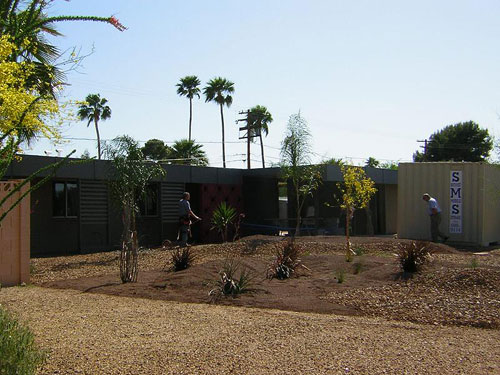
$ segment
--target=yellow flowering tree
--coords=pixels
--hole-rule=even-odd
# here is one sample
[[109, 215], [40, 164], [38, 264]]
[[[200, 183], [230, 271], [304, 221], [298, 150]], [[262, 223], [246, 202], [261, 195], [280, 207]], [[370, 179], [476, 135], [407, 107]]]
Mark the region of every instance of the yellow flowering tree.
[[[35, 89], [27, 84], [27, 79], [32, 73], [33, 65], [29, 62], [14, 62], [10, 57], [17, 47], [10, 40], [9, 36], [2, 35], [0, 39], [0, 178], [2, 178], [20, 147], [21, 143], [28, 140], [37, 135], [42, 135], [49, 139], [55, 140], [59, 138], [59, 133], [56, 125], [50, 125], [59, 112], [58, 103], [53, 97], [40, 95]], [[37, 173], [26, 179], [0, 201], [0, 223], [11, 210], [31, 191], [37, 188], [53, 175], [50, 171], [55, 171], [68, 158], [66, 158], [37, 172], [48, 171], [49, 175], [34, 185], [10, 206], [5, 206], [8, 199], [25, 185], [33, 180]]]
[[360, 167], [348, 165], [342, 165], [341, 170], [343, 177], [343, 182], [338, 183], [337, 186], [339, 188], [341, 196], [341, 208], [346, 212], [346, 259], [350, 260], [354, 252], [350, 249], [349, 232], [350, 221], [355, 209], [361, 209], [367, 207], [372, 197], [376, 191], [373, 180], [366, 176], [365, 171]]
[[30, 135], [35, 135], [40, 134], [50, 139], [58, 138], [59, 134], [55, 126], [49, 125], [58, 113], [58, 105], [56, 100], [51, 97], [40, 96], [36, 90], [26, 84], [28, 77], [32, 74], [34, 67], [32, 63], [28, 62], [16, 62], [9, 59], [17, 47], [10, 40], [9, 35], [4, 35], [0, 37], [0, 127], [1, 141], [5, 141], [16, 138], [19, 143], [25, 140]]

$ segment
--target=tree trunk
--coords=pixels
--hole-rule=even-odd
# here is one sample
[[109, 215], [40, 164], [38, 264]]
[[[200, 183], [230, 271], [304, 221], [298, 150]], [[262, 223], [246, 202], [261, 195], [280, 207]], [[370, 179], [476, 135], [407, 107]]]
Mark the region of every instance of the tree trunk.
[[122, 218], [123, 222], [122, 248], [120, 254], [120, 277], [123, 283], [132, 282], [137, 282], [138, 266], [137, 268], [138, 260], [138, 244], [137, 233], [135, 223], [135, 214], [133, 210], [133, 205], [127, 201], [124, 205]]
[[262, 164], [262, 168], [266, 168], [265, 167], [264, 150], [262, 136], [262, 130], [260, 130], [260, 134], [259, 135], [261, 148]]
[[223, 164], [223, 168], [226, 168], [225, 149], [225, 138], [224, 125], [223, 106], [224, 105], [220, 104], [220, 108], [222, 127], [222, 148]]
[[350, 247], [350, 243], [349, 230], [350, 222], [351, 210], [352, 209], [348, 208], [346, 210], [346, 260], [349, 261], [352, 259], [352, 255]]
[[301, 212], [300, 197], [297, 185], [295, 188], [296, 192], [296, 202], [297, 206], [296, 221], [296, 227], [295, 236], [300, 236], [300, 219], [301, 215], [300, 214]]
[[192, 119], [192, 100], [190, 97], [189, 101], [190, 99], [190, 110], [189, 127], [189, 136], [188, 140], [191, 141], [191, 135]]
[[101, 158], [101, 153], [100, 140], [100, 136], [98, 128], [98, 121], [97, 117], [94, 117], [95, 128], [96, 130], [97, 139], [98, 155], [98, 160], [102, 159]]

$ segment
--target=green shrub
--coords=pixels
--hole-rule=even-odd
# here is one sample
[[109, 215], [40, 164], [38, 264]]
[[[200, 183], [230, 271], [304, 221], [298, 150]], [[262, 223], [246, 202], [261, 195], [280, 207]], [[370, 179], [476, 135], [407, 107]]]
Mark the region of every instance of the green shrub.
[[399, 249], [397, 254], [398, 260], [403, 271], [413, 273], [419, 271], [426, 262], [430, 260], [431, 256], [431, 250], [428, 242], [420, 241], [412, 241], [409, 243], [405, 242], [399, 244]]
[[355, 274], [359, 274], [361, 271], [363, 267], [363, 263], [359, 262], [357, 262], [353, 264], [354, 271], [352, 272]]
[[[212, 300], [215, 300], [222, 296], [226, 296], [230, 295], [234, 297], [237, 295], [250, 291], [252, 286], [254, 277], [252, 275], [250, 269], [241, 265], [241, 263], [233, 259], [225, 261], [219, 273], [219, 278], [215, 283], [215, 287], [209, 292], [209, 296], [211, 296]], [[240, 276], [237, 276], [238, 272]]]
[[292, 273], [301, 265], [301, 261], [299, 258], [301, 252], [292, 239], [288, 241], [279, 243], [275, 258], [272, 263], [269, 267], [266, 273], [266, 278], [271, 279], [276, 278], [280, 280], [286, 279], [291, 277]]
[[172, 253], [172, 269], [175, 271], [179, 271], [184, 270], [190, 267], [193, 263], [195, 259], [195, 256], [192, 251], [190, 247], [184, 247], [182, 248], [176, 248]]
[[235, 219], [237, 214], [235, 209], [229, 205], [224, 201], [213, 211], [212, 221], [212, 225], [211, 229], [216, 229], [221, 235], [223, 242], [226, 242], [228, 237], [228, 227]]
[[469, 267], [474, 269], [478, 267], [479, 267], [479, 263], [478, 259], [474, 257], [474, 259], [473, 257], [469, 264]]
[[364, 250], [363, 247], [359, 246], [356, 246], [354, 249], [354, 254], [357, 256], [362, 256], [364, 254]]
[[343, 283], [345, 280], [345, 271], [343, 270], [338, 270], [336, 273], [337, 282], [339, 283]]
[[35, 344], [33, 335], [29, 329], [22, 325], [3, 308], [0, 305], [0, 375], [24, 375], [35, 374], [37, 369], [42, 365], [45, 359], [45, 353], [40, 350]]

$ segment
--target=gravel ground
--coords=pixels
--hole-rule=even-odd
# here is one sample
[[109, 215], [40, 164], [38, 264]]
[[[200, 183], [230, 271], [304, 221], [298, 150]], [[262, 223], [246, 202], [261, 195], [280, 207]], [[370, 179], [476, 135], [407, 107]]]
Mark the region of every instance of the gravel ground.
[[55, 290], [33, 286], [0, 289], [0, 303], [16, 314], [33, 329], [40, 345], [49, 352], [49, 358], [41, 374], [268, 374], [500, 374], [500, 330], [463, 327], [447, 327], [390, 321], [374, 318], [343, 317], [327, 315], [180, 303], [82, 293], [69, 290]]

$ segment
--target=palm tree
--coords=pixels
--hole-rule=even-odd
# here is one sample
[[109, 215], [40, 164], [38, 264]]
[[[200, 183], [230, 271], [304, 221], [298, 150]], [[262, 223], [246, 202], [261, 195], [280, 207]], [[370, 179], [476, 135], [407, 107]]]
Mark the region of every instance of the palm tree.
[[208, 166], [208, 159], [204, 150], [202, 150], [203, 145], [199, 144], [195, 144], [194, 140], [181, 139], [183, 140], [176, 141], [171, 148], [170, 158], [175, 159], [171, 162], [174, 164], [195, 165], [198, 166]]
[[264, 132], [267, 137], [269, 130], [268, 124], [273, 121], [272, 115], [270, 114], [265, 106], [258, 105], [250, 109], [249, 116], [249, 124], [254, 136], [259, 136], [260, 140], [262, 161], [262, 167], [265, 168], [264, 150], [263, 146], [262, 133]]
[[46, 12], [52, 1], [32, 0], [27, 1], [11, 0], [1, 0], [0, 5], [0, 36], [9, 35], [17, 49], [11, 56], [13, 61], [28, 60], [36, 66], [29, 83], [36, 84], [37, 89], [43, 93], [49, 93], [54, 95], [54, 89], [64, 77], [63, 73], [56, 65], [56, 60], [62, 55], [57, 47], [48, 42], [45, 36], [61, 36], [62, 34], [55, 29], [56, 22], [81, 21], [89, 21], [109, 23], [122, 32], [126, 28], [114, 17], [76, 16], [48, 16]]
[[81, 121], [88, 120], [87, 127], [89, 126], [91, 122], [94, 122], [97, 136], [98, 155], [98, 159], [101, 159], [101, 153], [100, 138], [98, 126], [99, 120], [105, 120], [111, 118], [111, 111], [110, 107], [106, 105], [108, 99], [101, 98], [99, 94], [89, 94], [86, 98], [84, 103], [81, 104], [77, 113], [77, 114]]
[[191, 138], [192, 114], [192, 99], [196, 96], [200, 99], [200, 91], [199, 86], [201, 82], [196, 76], [185, 76], [187, 77], [181, 78], [180, 83], [177, 84], [177, 94], [181, 96], [186, 96], [189, 100], [190, 106], [189, 129], [189, 135], [188, 139], [190, 142]]
[[220, 108], [221, 119], [222, 125], [222, 145], [223, 167], [226, 168], [225, 151], [225, 142], [224, 125], [223, 106], [231, 107], [232, 101], [232, 97], [231, 95], [234, 91], [234, 83], [224, 78], [220, 77], [216, 77], [208, 82], [206, 87], [203, 90], [203, 92], [206, 97], [206, 102], [214, 101], [219, 104]]

